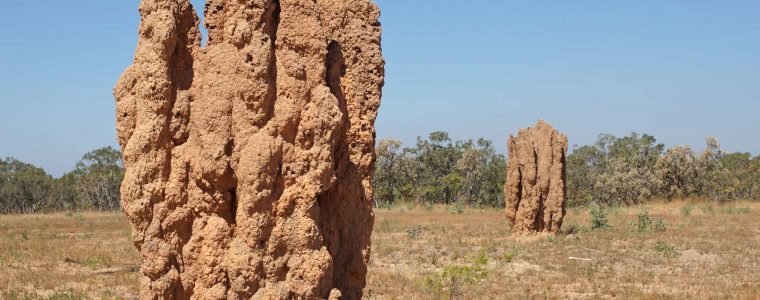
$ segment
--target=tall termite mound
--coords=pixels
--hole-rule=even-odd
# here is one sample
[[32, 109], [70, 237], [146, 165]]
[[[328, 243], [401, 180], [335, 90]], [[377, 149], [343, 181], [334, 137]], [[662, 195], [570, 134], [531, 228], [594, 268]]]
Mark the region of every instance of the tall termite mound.
[[204, 11], [209, 40], [202, 48], [198, 17], [189, 0], [142, 0], [139, 7], [141, 18], [135, 61], [125, 72], [115, 88], [118, 136], [127, 169], [122, 188], [122, 204], [130, 223], [135, 244], [142, 256], [140, 298], [263, 299], [326, 298], [340, 294], [346, 299], [360, 299], [364, 285], [373, 223], [371, 182], [375, 135], [374, 125], [384, 80], [384, 62], [381, 54], [379, 8], [370, 0], [207, 0]]
[[566, 136], [560, 133], [541, 119], [534, 127], [520, 130], [517, 137], [509, 136], [508, 148], [507, 176], [504, 191], [505, 197], [507, 218], [512, 224], [513, 232], [520, 234], [543, 232], [556, 233], [560, 230], [565, 213], [566, 187], [565, 183], [566, 175], [566, 155], [568, 143]]

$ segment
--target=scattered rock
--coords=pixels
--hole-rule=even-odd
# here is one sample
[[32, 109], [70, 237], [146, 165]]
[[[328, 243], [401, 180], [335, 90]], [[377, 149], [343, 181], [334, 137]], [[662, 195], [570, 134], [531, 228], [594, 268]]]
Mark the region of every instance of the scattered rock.
[[372, 210], [371, 168], [374, 161], [375, 121], [384, 79], [384, 62], [381, 54], [379, 8], [370, 0], [261, 0], [241, 1], [207, 0], [204, 11], [209, 34], [207, 46], [202, 48], [198, 17], [189, 0], [142, 0], [139, 9], [142, 18], [134, 63], [125, 71], [115, 88], [118, 139], [124, 154], [126, 173], [122, 186], [122, 204], [131, 226], [134, 243], [142, 254], [140, 298], [265, 299], [328, 298], [334, 288], [346, 299], [360, 299], [365, 282], [371, 232], [374, 221]]
[[559, 233], [565, 212], [566, 189], [565, 185], [567, 138], [541, 119], [535, 127], [520, 130], [517, 137], [510, 136], [508, 143], [508, 151], [507, 176], [504, 190], [507, 216], [512, 225], [513, 232], [519, 234], [542, 232]]

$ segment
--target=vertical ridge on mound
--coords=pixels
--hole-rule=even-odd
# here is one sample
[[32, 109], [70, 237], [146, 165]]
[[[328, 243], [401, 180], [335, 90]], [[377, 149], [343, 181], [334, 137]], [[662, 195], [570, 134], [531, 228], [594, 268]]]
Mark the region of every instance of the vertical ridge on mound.
[[560, 230], [565, 213], [566, 189], [565, 181], [566, 177], [566, 155], [568, 143], [566, 136], [560, 133], [542, 120], [533, 127], [520, 130], [517, 137], [510, 136], [508, 143], [507, 177], [504, 189], [507, 217], [511, 224], [514, 232], [520, 234], [526, 233], [545, 232], [556, 233]]
[[207, 0], [204, 10], [209, 42], [202, 48], [197, 15], [188, 0], [141, 0], [140, 7], [141, 20], [134, 62], [124, 73], [115, 87], [118, 139], [124, 153], [127, 171], [122, 186], [122, 204], [130, 222], [135, 244], [142, 254], [141, 298], [289, 299], [294, 298], [327, 298], [332, 294], [348, 299], [360, 299], [365, 282], [371, 229], [373, 225], [371, 176], [374, 159], [375, 121], [384, 82], [384, 63], [381, 52], [378, 6], [368, 0], [253, 0], [249, 1]]

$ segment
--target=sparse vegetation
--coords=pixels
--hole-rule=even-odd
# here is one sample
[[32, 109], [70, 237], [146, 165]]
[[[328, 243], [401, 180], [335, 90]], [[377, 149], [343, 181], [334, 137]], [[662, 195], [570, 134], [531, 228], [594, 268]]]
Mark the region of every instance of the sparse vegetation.
[[427, 139], [418, 138], [415, 146], [404, 148], [400, 140], [386, 139], [379, 141], [377, 148], [376, 174], [373, 180], [378, 205], [385, 203], [409, 202], [417, 204], [423, 203], [450, 204], [456, 203], [463, 206], [502, 206], [505, 159], [503, 155], [497, 153], [491, 141], [485, 139], [454, 141], [450, 138], [448, 132], [432, 132]]
[[[568, 158], [568, 191], [571, 202], [562, 235], [531, 240], [509, 235], [502, 210], [503, 158], [486, 140], [453, 142], [441, 131], [402, 151], [400, 143], [387, 142], [378, 160], [376, 219], [366, 295], [370, 298], [472, 299], [484, 294], [516, 297], [539, 294], [552, 298], [567, 295], [562, 286], [576, 286], [573, 291], [620, 298], [672, 297], [677, 298], [739, 296], [758, 298], [760, 275], [745, 271], [760, 268], [760, 243], [756, 238], [757, 202], [736, 202], [729, 199], [758, 197], [760, 159], [745, 155], [722, 153], [714, 140], [708, 141], [708, 150], [699, 156], [687, 147], [665, 149], [648, 135], [633, 135], [622, 139], [603, 135], [595, 146], [577, 148]], [[138, 255], [134, 249], [124, 218], [119, 214], [97, 214], [89, 211], [118, 208], [118, 184], [123, 173], [117, 150], [103, 149], [87, 154], [74, 171], [56, 180], [37, 167], [10, 159], [0, 160], [0, 212], [67, 211], [63, 214], [0, 216], [0, 299], [74, 299], [136, 297]], [[679, 289], [656, 288], [646, 291], [635, 285], [621, 286], [604, 282], [642, 282], [654, 276], [680, 280], [662, 283]], [[612, 272], [611, 261], [624, 267], [626, 272]], [[725, 269], [732, 270], [728, 278], [716, 283], [705, 278], [727, 277]], [[567, 256], [592, 257], [590, 261], [567, 260]], [[504, 285], [504, 280], [515, 282], [519, 279], [520, 285]], [[661, 265], [662, 270], [651, 271], [651, 264]], [[670, 204], [653, 201], [657, 196], [667, 200]], [[398, 237], [405, 237], [408, 242], [398, 243]], [[587, 279], [581, 285], [574, 278]], [[672, 200], [690, 196], [688, 201]], [[548, 289], [543, 282], [553, 282]]]
[[743, 207], [727, 206], [723, 206], [722, 208], [722, 212], [726, 214], [749, 214], [751, 210], [749, 207]]
[[411, 239], [418, 239], [422, 233], [422, 228], [419, 226], [415, 226], [417, 227], [409, 228], [406, 230], [407, 236]]
[[488, 272], [485, 270], [488, 260], [484, 253], [482, 252], [472, 263], [464, 265], [457, 265], [445, 266], [441, 272], [426, 276], [423, 280], [423, 286], [434, 294], [438, 299], [445, 295], [447, 299], [452, 299], [463, 295], [463, 288], [468, 285], [472, 285], [477, 283], [488, 276]]
[[59, 214], [0, 215], [0, 299], [131, 299], [137, 297], [138, 283], [139, 255], [133, 245], [125, 217], [120, 213], [100, 213], [84, 212], [78, 214], [80, 218]]
[[460, 203], [456, 203], [450, 207], [449, 212], [453, 213], [454, 214], [462, 214], [464, 211], [464, 206]]
[[656, 230], [662, 232], [667, 231], [668, 225], [667, 221], [663, 219], [655, 219], [654, 226]]
[[682, 207], [681, 211], [683, 215], [687, 217], [690, 216], [694, 208], [694, 207], [690, 205], [686, 205]]
[[655, 252], [665, 257], [672, 258], [678, 256], [678, 249], [674, 246], [667, 243], [663, 241], [658, 240], [655, 244], [654, 247]]
[[702, 205], [702, 209], [703, 213], [708, 214], [714, 214], [715, 212], [713, 205], [709, 203], [708, 203], [703, 206]]
[[641, 233], [647, 232], [651, 230], [652, 225], [654, 222], [647, 209], [642, 207], [641, 211], [638, 216], [637, 221], [637, 230], [640, 234]]
[[606, 230], [611, 228], [608, 219], [608, 215], [604, 208], [597, 206], [593, 206], [590, 211], [591, 217], [591, 230]]
[[664, 145], [657, 142], [652, 135], [633, 133], [628, 136], [620, 138], [606, 134], [600, 135], [595, 145], [576, 147], [568, 157], [568, 194], [571, 206], [586, 205], [593, 202], [611, 205], [640, 203], [660, 198], [673, 199], [700, 197], [718, 201], [737, 199], [760, 199], [760, 156], [753, 157], [745, 153], [726, 154], [721, 149], [716, 138], [708, 138], [706, 150], [701, 153], [697, 153], [687, 146], [675, 146], [666, 150]]
[[[729, 298], [752, 298], [760, 287], [760, 276], [749, 269], [760, 267], [760, 245], [753, 228], [758, 215], [756, 202], [730, 203], [735, 207], [751, 207], [749, 215], [695, 214], [685, 217], [680, 209], [688, 203], [683, 201], [646, 203], [646, 215], [652, 221], [647, 234], [638, 234], [636, 223], [644, 205], [620, 206], [615, 213], [604, 214], [609, 230], [574, 230], [572, 234], [555, 236], [525, 237], [509, 236], [501, 209], [469, 209], [462, 214], [450, 214], [447, 207], [438, 207], [431, 212], [420, 208], [402, 213], [398, 210], [378, 212], [379, 223], [386, 219], [399, 221], [395, 228], [406, 228], [419, 225], [426, 229], [425, 234], [409, 246], [395, 246], [393, 235], [373, 234], [373, 257], [370, 265], [367, 292], [373, 296], [369, 299], [449, 299], [452, 295], [456, 299], [481, 299], [495, 295], [508, 299], [534, 295], [549, 298], [562, 298], [574, 293], [590, 294], [600, 298]], [[488, 275], [472, 284], [466, 284], [442, 279], [445, 267], [470, 267], [481, 264]], [[565, 222], [569, 228], [575, 224], [591, 224], [593, 206], [587, 209], [568, 210]], [[690, 200], [687, 205], [699, 207], [704, 204]], [[419, 260], [415, 257], [436, 257], [434, 264], [430, 259]], [[653, 286], [650, 278], [657, 278], [659, 284]], [[592, 260], [572, 260], [567, 257]], [[632, 224], [634, 230], [626, 230]]]
[[[696, 154], [690, 147], [678, 146], [667, 149], [651, 135], [633, 133], [621, 138], [606, 134], [601, 134], [595, 144], [574, 148], [567, 158], [567, 188], [570, 208], [596, 203], [614, 207], [639, 203], [659, 198], [672, 199], [690, 197], [698, 197], [719, 201], [735, 199], [760, 199], [760, 157], [744, 153], [728, 154], [722, 151], [716, 139], [708, 137], [706, 151]], [[454, 205], [451, 213], [461, 213], [465, 207], [504, 207], [503, 190], [505, 176], [505, 157], [497, 152], [491, 141], [485, 139], [453, 141], [447, 132], [432, 132], [427, 139], [419, 138], [413, 147], [404, 147], [399, 140], [387, 139], [380, 140], [377, 147], [376, 174], [373, 181], [377, 209], [392, 209], [396, 203], [409, 203], [410, 209], [422, 204], [429, 211], [435, 204]], [[10, 158], [0, 160], [0, 213], [24, 213], [89, 210], [106, 211], [119, 209], [119, 188], [124, 172], [121, 153], [109, 146], [86, 153], [76, 165], [75, 169], [59, 178], [54, 178], [38, 167]], [[725, 213], [742, 214], [744, 209], [731, 209]], [[691, 214], [692, 208], [684, 208], [683, 214]], [[712, 208], [703, 207], [708, 214]]]
[[70, 212], [82, 209], [104, 211], [111, 211], [120, 209], [120, 200], [119, 190], [124, 172], [121, 152], [110, 147], [106, 147], [86, 153], [76, 165], [75, 169], [59, 178], [54, 178], [46, 173], [43, 169], [11, 158], [5, 159], [0, 159], [0, 213], [28, 213], [66, 211]]
[[519, 253], [519, 249], [516, 247], [512, 247], [512, 249], [504, 254], [503, 259], [505, 262], [509, 263], [514, 261], [518, 257]]
[[[547, 238], [524, 238], [510, 235], [501, 209], [467, 209], [461, 214], [452, 214], [447, 206], [409, 208], [402, 206], [376, 211], [376, 221], [372, 239], [372, 257], [368, 267], [368, 283], [364, 294], [370, 299], [479, 299], [489, 294], [509, 299], [533, 295], [549, 298], [562, 298], [571, 293], [593, 294], [601, 298], [757, 298], [760, 287], [760, 274], [754, 271], [760, 268], [760, 241], [755, 231], [760, 212], [757, 202], [728, 202], [724, 207], [749, 208], [746, 214], [728, 214], [716, 205], [717, 214], [696, 213], [686, 217], [680, 212], [686, 202], [647, 202], [647, 215], [653, 220], [652, 231], [656, 231], [658, 220], [667, 220], [667, 231], [640, 235], [635, 230], [624, 230], [631, 222], [635, 223], [643, 206], [619, 207], [615, 213], [603, 214], [610, 230], [572, 230], [573, 239], [557, 235], [550, 244]], [[132, 244], [125, 218], [122, 214], [81, 212], [81, 220], [64, 214], [0, 216], [0, 299], [46, 299], [55, 293], [90, 299], [137, 298], [139, 256]], [[591, 224], [591, 209], [569, 209], [565, 224]], [[409, 238], [407, 230], [416, 231], [420, 229], [415, 239]], [[569, 256], [592, 259], [588, 261], [569, 260]], [[704, 208], [705, 203], [692, 202], [687, 204]], [[408, 241], [399, 244], [399, 237]], [[653, 286], [651, 277], [659, 283]]]

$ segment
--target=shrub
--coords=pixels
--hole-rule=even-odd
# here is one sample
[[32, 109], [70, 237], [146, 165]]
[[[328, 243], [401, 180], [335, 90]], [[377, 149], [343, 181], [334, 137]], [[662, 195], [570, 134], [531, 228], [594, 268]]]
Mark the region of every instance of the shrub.
[[686, 217], [690, 216], [692, 211], [693, 211], [693, 206], [687, 205], [683, 207], [682, 207], [681, 211], [683, 216], [687, 216]]
[[642, 209], [638, 216], [637, 225], [637, 231], [641, 233], [646, 232], [647, 232], [651, 229], [653, 222], [653, 220], [646, 209]]
[[476, 265], [486, 265], [488, 262], [488, 258], [487, 254], [485, 250], [481, 250], [479, 254], [475, 259], [473, 262]]
[[656, 219], [654, 223], [655, 225], [655, 229], [662, 232], [666, 231], [668, 226], [666, 221], [663, 219]]
[[592, 218], [591, 221], [591, 230], [606, 230], [612, 228], [608, 221], [607, 212], [602, 208], [598, 206], [591, 207], [590, 213]]
[[462, 289], [464, 286], [474, 284], [487, 277], [488, 274], [484, 267], [487, 262], [487, 257], [484, 261], [482, 257], [485, 253], [481, 253], [481, 257], [477, 258], [473, 264], [448, 266], [444, 267], [442, 272], [426, 276], [423, 281], [423, 286], [440, 297], [444, 292], [448, 292], [449, 300], [462, 295]]
[[508, 263], [512, 262], [517, 258], [519, 254], [519, 250], [517, 247], [513, 247], [509, 252], [505, 253], [503, 257], [504, 261]]
[[393, 203], [389, 202], [382, 201], [377, 204], [377, 208], [380, 209], [391, 210], [393, 207]]
[[406, 229], [407, 236], [411, 239], [415, 240], [419, 238], [422, 233], [422, 228], [419, 226], [415, 226], [417, 227]]
[[69, 291], [57, 291], [53, 294], [47, 297], [48, 300], [72, 300], [87, 299], [87, 296], [80, 292], [72, 290], [67, 290]]
[[703, 213], [709, 214], [713, 214], [715, 213], [714, 208], [712, 204], [705, 204], [702, 208]]
[[575, 224], [571, 224], [573, 225], [569, 225], [567, 229], [562, 230], [562, 233], [566, 235], [576, 234], [581, 232], [582, 230], [582, 229], [579, 225]]
[[449, 212], [453, 214], [462, 214], [464, 211], [464, 206], [460, 203], [456, 203], [449, 208]]
[[655, 244], [654, 249], [657, 253], [666, 257], [671, 258], [675, 257], [679, 255], [678, 249], [674, 246], [670, 245], [663, 241], [657, 241]]
[[740, 207], [724, 206], [722, 209], [723, 213], [728, 214], [749, 214], [751, 210], [750, 207]]

